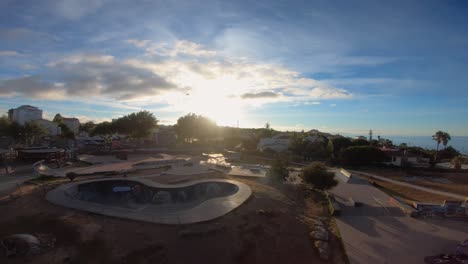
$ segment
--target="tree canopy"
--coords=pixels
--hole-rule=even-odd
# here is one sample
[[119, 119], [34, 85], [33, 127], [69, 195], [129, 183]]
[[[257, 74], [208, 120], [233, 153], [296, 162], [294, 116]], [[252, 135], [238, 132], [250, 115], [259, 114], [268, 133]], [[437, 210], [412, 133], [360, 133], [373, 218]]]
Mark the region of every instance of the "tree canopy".
[[179, 118], [175, 127], [178, 137], [186, 142], [192, 143], [194, 139], [199, 139], [197, 140], [205, 141], [207, 138], [215, 136], [217, 131], [217, 126], [215, 122], [208, 118], [191, 113], [186, 115]]
[[379, 149], [372, 146], [353, 146], [349, 147], [342, 152], [340, 158], [341, 162], [347, 165], [355, 166], [366, 165], [383, 162], [385, 158], [385, 154]]
[[91, 133], [93, 135], [103, 135], [107, 136], [115, 133], [119, 133], [124, 134], [136, 139], [142, 138], [147, 136], [151, 133], [152, 129], [156, 128], [158, 120], [154, 116], [153, 114], [147, 111], [141, 111], [139, 112], [130, 114], [114, 120], [111, 122], [106, 121], [95, 125]]

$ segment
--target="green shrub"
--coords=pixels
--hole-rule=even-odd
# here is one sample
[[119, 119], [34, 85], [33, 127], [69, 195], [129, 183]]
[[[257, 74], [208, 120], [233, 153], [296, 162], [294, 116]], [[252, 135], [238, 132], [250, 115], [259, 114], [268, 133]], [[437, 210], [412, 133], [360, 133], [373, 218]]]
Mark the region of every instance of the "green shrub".
[[324, 164], [320, 162], [315, 162], [303, 169], [303, 173], [302, 176], [305, 182], [311, 185], [316, 189], [323, 190], [327, 190], [337, 185], [339, 183], [334, 179], [335, 175], [333, 172], [329, 172]]
[[269, 172], [269, 175], [274, 181], [281, 182], [287, 179], [289, 172], [287, 168], [288, 164], [287, 160], [279, 158], [275, 159]]

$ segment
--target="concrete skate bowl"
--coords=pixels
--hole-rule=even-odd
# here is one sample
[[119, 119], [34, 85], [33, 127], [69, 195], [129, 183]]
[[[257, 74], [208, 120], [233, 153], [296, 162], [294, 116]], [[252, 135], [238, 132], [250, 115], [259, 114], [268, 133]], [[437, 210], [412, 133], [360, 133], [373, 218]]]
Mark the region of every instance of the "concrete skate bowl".
[[62, 185], [47, 193], [46, 198], [49, 202], [62, 206], [109, 216], [163, 224], [187, 224], [208, 221], [223, 216], [238, 207], [250, 197], [251, 191], [247, 185], [236, 181], [220, 179], [210, 179], [193, 181], [181, 184], [166, 185], [143, 179], [113, 178], [111, 179], [99, 179], [69, 183]]

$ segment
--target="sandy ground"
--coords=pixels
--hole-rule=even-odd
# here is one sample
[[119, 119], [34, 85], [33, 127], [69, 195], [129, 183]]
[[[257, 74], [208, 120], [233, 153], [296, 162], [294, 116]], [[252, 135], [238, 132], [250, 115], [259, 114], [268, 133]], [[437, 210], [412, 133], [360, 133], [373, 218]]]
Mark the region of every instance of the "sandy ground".
[[[22, 192], [16, 200], [0, 200], [0, 237], [17, 233], [50, 234], [57, 238], [55, 247], [40, 256], [6, 258], [0, 255], [0, 263], [171, 263], [322, 263], [314, 249], [308, 234], [311, 230], [310, 219], [327, 216], [327, 208], [320, 196], [306, 189], [283, 185], [271, 185], [262, 180], [234, 178], [247, 184], [252, 188], [253, 194], [246, 203], [227, 215], [209, 222], [190, 225], [161, 225], [114, 218], [64, 208], [50, 204], [44, 198], [46, 191], [54, 187], [54, 183], [39, 187], [30, 185], [22, 188]], [[332, 234], [331, 241], [333, 255], [331, 263], [345, 263], [340, 243], [337, 237]], [[166, 182], [181, 180], [187, 176], [160, 176], [155, 181]], [[194, 236], [181, 235], [194, 230], [213, 230], [213, 226], [215, 231], [203, 232]], [[199, 177], [223, 178], [227, 176], [218, 173]]]
[[[417, 185], [438, 190], [450, 192], [463, 195], [468, 195], [468, 173], [443, 173], [437, 172], [415, 171], [408, 172], [400, 169], [384, 168], [373, 168], [371, 169], [360, 169], [363, 171], [376, 174], [382, 176], [397, 180], [403, 181]], [[443, 197], [434, 197], [439, 200]], [[404, 193], [411, 195], [408, 191]]]

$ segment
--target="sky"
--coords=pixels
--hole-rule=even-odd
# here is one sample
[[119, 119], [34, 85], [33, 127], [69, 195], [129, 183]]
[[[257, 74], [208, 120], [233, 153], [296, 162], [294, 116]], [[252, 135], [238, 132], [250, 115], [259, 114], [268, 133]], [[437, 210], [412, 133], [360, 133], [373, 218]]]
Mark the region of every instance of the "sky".
[[51, 119], [56, 113], [80, 118], [82, 122], [91, 120], [100, 122], [142, 110], [152, 111], [162, 125], [175, 124], [178, 117], [192, 112], [212, 118], [220, 125], [247, 127], [262, 127], [268, 122], [276, 130], [304, 130], [317, 129], [328, 132], [350, 134], [367, 134], [371, 128], [375, 135], [431, 135], [438, 130], [444, 130], [453, 135], [468, 136], [468, 2], [451, 0], [445, 1], [292, 1], [226, 1], [64, 0], [45, 0], [41, 1], [3, 0], [0, 4], [0, 113], [27, 103], [44, 109], [44, 117]]

